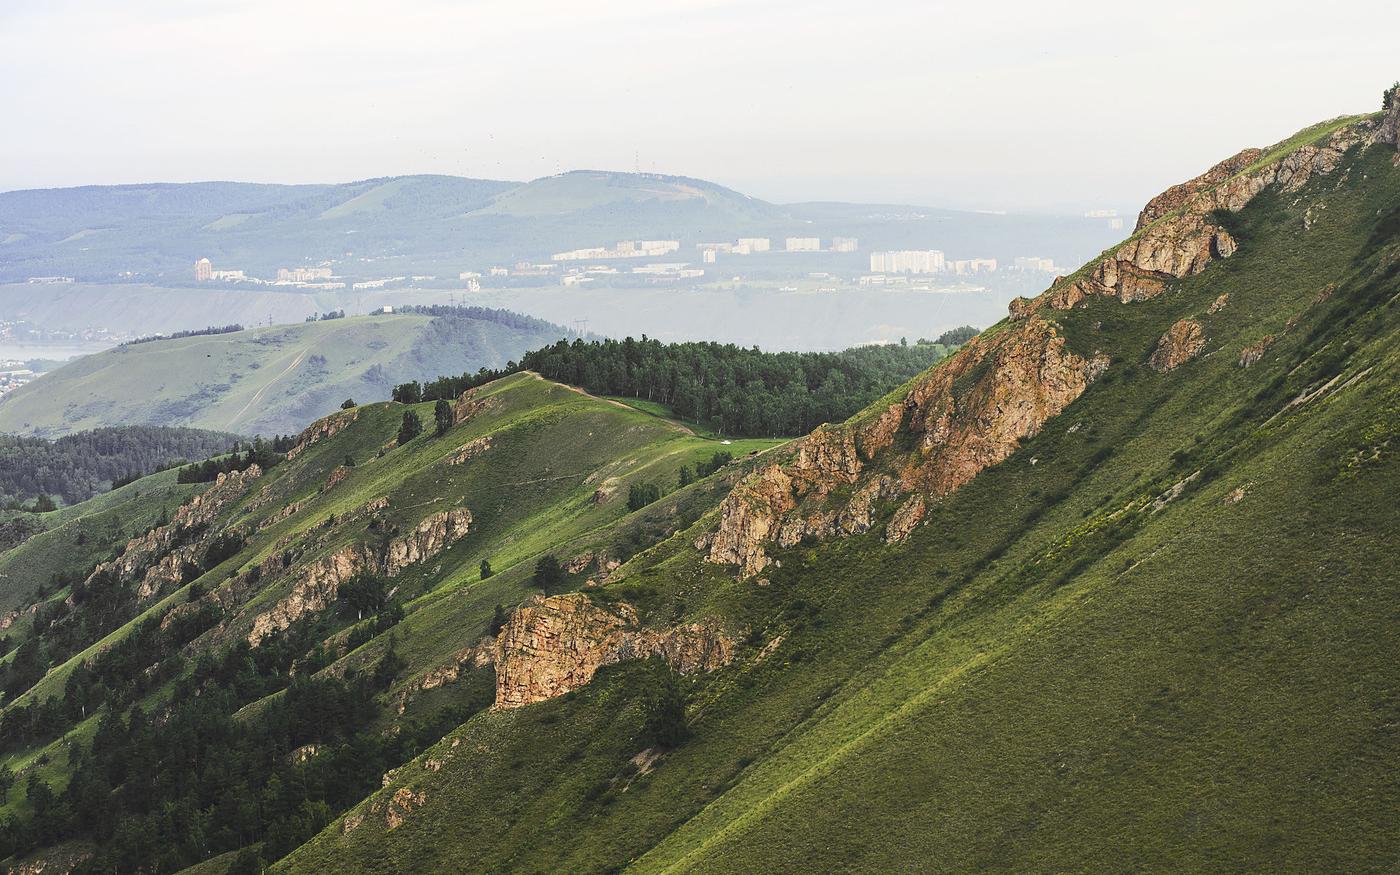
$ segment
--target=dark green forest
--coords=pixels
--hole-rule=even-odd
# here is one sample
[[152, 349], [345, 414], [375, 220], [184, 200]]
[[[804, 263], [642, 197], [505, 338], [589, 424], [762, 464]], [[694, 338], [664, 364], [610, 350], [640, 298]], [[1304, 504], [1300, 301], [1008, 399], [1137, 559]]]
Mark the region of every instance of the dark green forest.
[[628, 397], [664, 405], [677, 417], [733, 436], [770, 437], [804, 433], [823, 423], [844, 421], [868, 404], [928, 368], [978, 332], [972, 327], [948, 330], [935, 341], [857, 347], [838, 352], [815, 353], [771, 352], [712, 342], [663, 343], [643, 336], [640, 340], [564, 341], [529, 353], [505, 369], [443, 378], [421, 385], [415, 382], [394, 387], [393, 400], [409, 403], [455, 397], [464, 391], [519, 370], [533, 370], [545, 378], [579, 386], [595, 394]]
[[187, 428], [144, 426], [124, 426], [95, 429], [52, 440], [0, 435], [0, 498], [26, 502], [41, 496], [56, 496], [69, 504], [80, 502], [122, 483], [182, 461], [203, 459], [229, 451], [240, 439], [237, 435]]

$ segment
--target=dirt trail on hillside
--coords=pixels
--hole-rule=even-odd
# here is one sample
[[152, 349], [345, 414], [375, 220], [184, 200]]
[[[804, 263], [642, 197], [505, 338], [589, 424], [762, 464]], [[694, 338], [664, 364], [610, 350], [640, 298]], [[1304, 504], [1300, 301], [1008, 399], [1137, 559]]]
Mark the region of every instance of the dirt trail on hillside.
[[306, 358], [309, 350], [303, 350], [287, 367], [258, 389], [252, 397], [228, 422], [225, 427], [232, 428], [233, 424], [238, 421], [249, 408], [259, 401], [268, 388], [294, 369]]

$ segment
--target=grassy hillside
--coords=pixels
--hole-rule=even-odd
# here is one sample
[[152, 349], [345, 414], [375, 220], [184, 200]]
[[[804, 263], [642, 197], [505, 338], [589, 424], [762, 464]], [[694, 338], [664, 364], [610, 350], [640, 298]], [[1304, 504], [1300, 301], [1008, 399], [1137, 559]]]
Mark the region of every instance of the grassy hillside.
[[[389, 646], [404, 661], [391, 682], [377, 693], [377, 714], [363, 731], [378, 739], [381, 727], [401, 723], [393, 703], [410, 701], [414, 726], [442, 724], [430, 741], [481, 705], [490, 688], [490, 674], [475, 674], [446, 690], [420, 690], [424, 674], [453, 662], [459, 650], [482, 637], [499, 606], [513, 606], [532, 593], [535, 561], [546, 552], [565, 560], [587, 553], [627, 556], [646, 548], [711, 507], [736, 473], [722, 472], [677, 491], [680, 467], [694, 468], [721, 449], [742, 459], [776, 442], [701, 439], [683, 425], [522, 373], [477, 389], [472, 413], [440, 437], [430, 431], [403, 447], [393, 446], [405, 406], [377, 403], [336, 415], [346, 426], [323, 438], [313, 430], [303, 437], [304, 447], [218, 510], [213, 526], [191, 529], [172, 543], [194, 543], [197, 558], [220, 532], [239, 532], [243, 543], [229, 561], [208, 559], [190, 579], [166, 583], [143, 599], [120, 598], [100, 623], [91, 595], [72, 600], [76, 581], [99, 559], [145, 549], [113, 539], [141, 534], [172, 515], [180, 500], [207, 486], [173, 486], [174, 471], [142, 480], [65, 512], [67, 520], [0, 557], [0, 567], [21, 570], [0, 579], [0, 597], [17, 609], [3, 666], [8, 679], [28, 641], [38, 640], [48, 668], [28, 689], [13, 688], [0, 717], [0, 736], [8, 766], [62, 793], [78, 763], [71, 755], [72, 743], [89, 744], [98, 728], [96, 715], [69, 712], [60, 705], [92, 670], [102, 676], [108, 655], [151, 633], [141, 624], [178, 616], [203, 592], [221, 618], [185, 646], [216, 657], [248, 634], [256, 619], [287, 599], [308, 567], [348, 544], [378, 545], [456, 506], [471, 512], [470, 531], [427, 559], [392, 575], [394, 617], [384, 629], [336, 603], [301, 620], [285, 633], [305, 645], [322, 640], [330, 651], [317, 676], [332, 679], [376, 666]], [[156, 642], [133, 655], [157, 681], [110, 688], [123, 712], [129, 705], [163, 708], [192, 666]], [[287, 678], [232, 702], [256, 726], [281, 707]], [[665, 497], [639, 512], [627, 508], [632, 483], [655, 483]], [[4, 812], [24, 818], [36, 812], [26, 792], [12, 792]], [[396, 766], [394, 748], [367, 758], [370, 769]], [[563, 585], [577, 588], [597, 565], [566, 575]], [[257, 787], [268, 777], [261, 759], [248, 776]], [[274, 564], [250, 590], [247, 570]], [[431, 424], [433, 404], [410, 408]], [[481, 561], [488, 560], [495, 573], [483, 579]], [[47, 631], [33, 640], [35, 616]], [[34, 834], [10, 832], [10, 841]]]
[[501, 367], [527, 350], [559, 339], [565, 330], [519, 316], [505, 322], [469, 316], [434, 317], [398, 313], [386, 316], [357, 317], [128, 345], [77, 360], [12, 393], [0, 405], [0, 431], [50, 437], [99, 426], [131, 424], [180, 425], [250, 434], [290, 433], [338, 407], [347, 397], [366, 402], [386, 398], [393, 384], [455, 372]]
[[[664, 417], [520, 372], [463, 394], [444, 434], [433, 432], [434, 405], [373, 404], [316, 423], [277, 466], [224, 479], [122, 553], [122, 567], [40, 592], [12, 581], [0, 588], [17, 607], [33, 603], [38, 638], [18, 626], [4, 661], [0, 746], [20, 778], [0, 812], [6, 851], [31, 864], [86, 850], [89, 871], [272, 868], [274, 872], [1233, 871], [1392, 871], [1400, 861], [1400, 747], [1394, 631], [1400, 623], [1400, 456], [1400, 206], [1400, 165], [1369, 119], [1297, 138], [1275, 160], [1309, 168], [1310, 179], [1260, 184], [1237, 211], [1171, 212], [1160, 223], [1189, 256], [1209, 225], [1206, 263], [1174, 273], [1112, 268], [1140, 285], [1069, 300], [1064, 283], [852, 419], [792, 443], [711, 441]], [[771, 562], [742, 566], [714, 552], [735, 533]], [[737, 459], [685, 487], [678, 476], [720, 451]], [[29, 570], [68, 561], [56, 527]], [[947, 460], [978, 467], [946, 488], [928, 466]], [[400, 447], [395, 437], [408, 411], [429, 429]], [[97, 498], [111, 512], [133, 492]]]
[[[1400, 617], [1398, 462], [1392, 448], [1400, 400], [1400, 320], [1394, 295], [1400, 179], [1388, 148], [1353, 149], [1341, 168], [1286, 196], [1268, 191], [1227, 221], [1241, 251], [1149, 301], [1127, 305], [1102, 297], [1051, 316], [1079, 353], [1104, 352], [1113, 362], [1100, 381], [1013, 455], [941, 502], [903, 546], [884, 546], [878, 532], [776, 552], [781, 564], [756, 583], [701, 563], [687, 536], [635, 560], [609, 589], [651, 615], [719, 616], [748, 635], [734, 667], [687, 683], [689, 739], [651, 762], [652, 742], [634, 725], [613, 725], [604, 750], [590, 722], [646, 697], [626, 670], [601, 676], [585, 691], [504, 715], [478, 715], [282, 865], [283, 871], [534, 870], [675, 872], [822, 871], [1304, 870], [1389, 871], [1400, 858], [1400, 836], [1390, 812], [1400, 805], [1393, 634]], [[1165, 375], [1145, 364], [1168, 326], [1190, 316], [1205, 321], [1210, 342], [1200, 357]], [[347, 830], [354, 817], [382, 812], [402, 788], [425, 800], [392, 828], [382, 817]], [[1271, 333], [1276, 339], [1257, 363], [1242, 368], [1240, 352]]]

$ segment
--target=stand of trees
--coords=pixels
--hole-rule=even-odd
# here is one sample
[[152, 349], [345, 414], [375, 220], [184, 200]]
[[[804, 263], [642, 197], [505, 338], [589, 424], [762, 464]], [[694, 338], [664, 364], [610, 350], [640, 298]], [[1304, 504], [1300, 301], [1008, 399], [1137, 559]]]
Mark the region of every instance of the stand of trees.
[[170, 334], [158, 334], [140, 337], [123, 343], [122, 346], [134, 345], [156, 341], [199, 336], [206, 336], [237, 332], [245, 329], [241, 324], [234, 323], [222, 326], [209, 326], [203, 329], [183, 330], [177, 331]]
[[177, 483], [199, 483], [215, 481], [220, 474], [245, 470], [255, 464], [267, 471], [280, 462], [295, 443], [295, 436], [278, 436], [268, 442], [258, 437], [245, 452], [239, 453], [235, 445], [235, 452], [226, 456], [208, 459], [181, 468], [177, 475]]
[[95, 429], [51, 440], [0, 435], [0, 497], [23, 502], [41, 496], [57, 496], [67, 503], [76, 503], [183, 460], [204, 458], [227, 452], [241, 440], [237, 435], [196, 429], [144, 426], [125, 426]]
[[740, 436], [779, 436], [805, 433], [824, 422], [840, 422], [946, 356], [951, 347], [977, 334], [976, 329], [965, 327], [947, 332], [936, 342], [921, 339], [911, 344], [858, 347], [835, 353], [768, 353], [731, 344], [705, 343], [664, 344], [649, 338], [599, 341], [561, 340], [552, 346], [530, 352], [501, 370], [482, 369], [475, 373], [442, 378], [420, 385], [417, 381], [394, 387], [393, 398], [404, 403], [455, 398], [468, 389], [521, 370], [534, 370], [549, 379], [580, 386], [596, 394], [633, 397], [668, 405], [679, 418], [699, 423], [718, 432]]
[[[78, 871], [176, 871], [215, 855], [261, 841], [263, 858], [275, 861], [319, 831], [339, 812], [379, 786], [381, 774], [411, 758], [471, 714], [472, 707], [451, 708], [392, 737], [367, 728], [379, 711], [375, 698], [393, 677], [382, 665], [397, 658], [391, 651], [372, 669], [340, 679], [287, 678], [285, 668], [240, 643], [218, 659], [206, 658], [176, 684], [168, 714], [154, 715], [134, 706], [124, 713], [110, 708], [102, 712], [91, 745], [74, 747], [72, 780], [60, 794], [33, 774], [26, 789], [32, 815], [8, 818], [0, 830], [0, 854], [20, 853], [63, 840], [87, 838], [98, 843], [98, 853]], [[237, 720], [232, 715], [242, 705], [283, 687], [286, 695], [270, 701], [255, 720]], [[290, 756], [292, 751], [310, 743], [322, 748], [306, 759]]]

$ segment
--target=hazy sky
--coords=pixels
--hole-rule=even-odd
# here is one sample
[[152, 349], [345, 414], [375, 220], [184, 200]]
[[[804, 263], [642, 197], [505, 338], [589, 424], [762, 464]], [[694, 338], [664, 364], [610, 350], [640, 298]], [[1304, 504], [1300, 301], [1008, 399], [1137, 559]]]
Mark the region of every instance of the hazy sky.
[[1128, 207], [1247, 145], [1265, 145], [1326, 116], [1378, 109], [1382, 89], [1400, 76], [1400, 4], [1389, 2], [959, 2], [524, 0], [333, 0], [0, 0], [0, 189], [162, 180], [340, 181], [421, 171], [520, 180], [580, 167], [665, 172], [704, 177], [770, 200], [839, 199], [1018, 209]]

